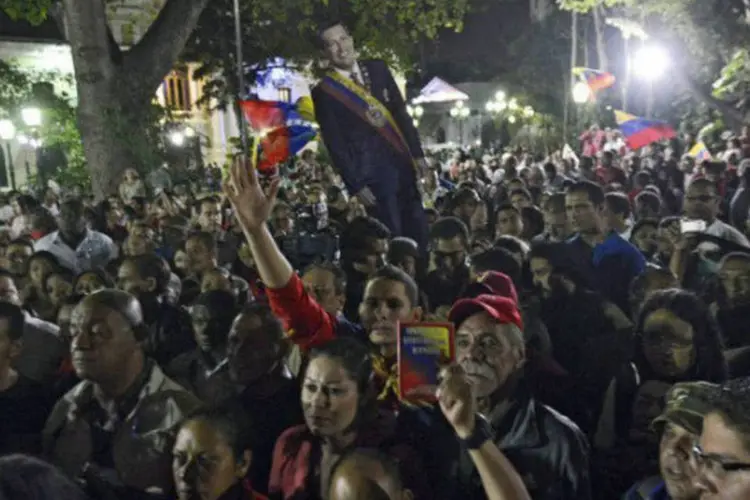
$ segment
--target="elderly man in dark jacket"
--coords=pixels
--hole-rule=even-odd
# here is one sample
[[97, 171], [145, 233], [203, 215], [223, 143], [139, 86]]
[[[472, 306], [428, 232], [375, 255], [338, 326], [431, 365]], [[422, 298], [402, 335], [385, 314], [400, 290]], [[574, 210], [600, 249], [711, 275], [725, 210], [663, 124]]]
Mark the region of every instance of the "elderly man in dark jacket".
[[456, 325], [456, 359], [472, 383], [479, 411], [474, 435], [461, 442], [447, 432], [444, 419], [423, 409], [403, 413], [401, 423], [412, 437], [419, 439], [425, 452], [425, 461], [437, 483], [436, 491], [442, 492], [438, 498], [470, 500], [487, 498], [479, 475], [467, 451], [484, 439], [491, 438], [517, 470], [534, 500], [589, 500], [591, 496], [589, 477], [589, 449], [584, 435], [572, 421], [534, 399], [521, 383], [521, 376], [526, 359], [522, 320], [516, 304], [512, 299], [495, 295], [482, 295], [477, 297], [459, 300], [452, 308], [448, 318]]

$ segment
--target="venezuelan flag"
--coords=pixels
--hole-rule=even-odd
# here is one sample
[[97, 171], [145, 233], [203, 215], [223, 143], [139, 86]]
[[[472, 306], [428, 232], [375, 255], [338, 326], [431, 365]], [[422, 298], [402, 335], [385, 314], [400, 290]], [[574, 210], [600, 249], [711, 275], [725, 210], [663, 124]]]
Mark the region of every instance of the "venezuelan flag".
[[687, 154], [695, 159], [696, 163], [700, 163], [707, 160], [712, 160], [712, 156], [710, 152], [703, 141], [699, 141], [692, 147]]
[[572, 71], [580, 80], [588, 85], [592, 93], [596, 93], [600, 91], [611, 87], [616, 83], [616, 79], [614, 75], [608, 72], [582, 67], [575, 67]]
[[617, 124], [621, 131], [629, 148], [635, 150], [661, 140], [674, 138], [676, 134], [675, 130], [665, 122], [638, 117], [615, 109], [615, 116]]
[[260, 172], [271, 172], [275, 166], [295, 155], [311, 141], [317, 138], [317, 129], [313, 123], [302, 117], [295, 104], [275, 101], [245, 100], [240, 102], [240, 106], [247, 122], [253, 134], [259, 136], [259, 158], [257, 167]]

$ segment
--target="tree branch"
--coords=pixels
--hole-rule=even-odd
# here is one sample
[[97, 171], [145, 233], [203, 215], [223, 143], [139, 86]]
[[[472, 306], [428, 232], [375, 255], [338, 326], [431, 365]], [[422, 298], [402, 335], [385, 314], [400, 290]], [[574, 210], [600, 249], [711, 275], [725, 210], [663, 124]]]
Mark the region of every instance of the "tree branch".
[[123, 55], [122, 71], [124, 75], [128, 75], [127, 80], [137, 86], [137, 90], [152, 94], [167, 73], [173, 68], [198, 22], [200, 16], [210, 0], [168, 0], [146, 33], [136, 45]]
[[[49, 17], [54, 21], [63, 36], [65, 40], [69, 40], [68, 27], [66, 24], [65, 19], [64, 7], [62, 2], [58, 0], [50, 9], [48, 13]], [[111, 60], [116, 64], [119, 64], [122, 60], [122, 52], [114, 36], [108, 23], [106, 23], [107, 27], [107, 34], [109, 41], [109, 51]]]

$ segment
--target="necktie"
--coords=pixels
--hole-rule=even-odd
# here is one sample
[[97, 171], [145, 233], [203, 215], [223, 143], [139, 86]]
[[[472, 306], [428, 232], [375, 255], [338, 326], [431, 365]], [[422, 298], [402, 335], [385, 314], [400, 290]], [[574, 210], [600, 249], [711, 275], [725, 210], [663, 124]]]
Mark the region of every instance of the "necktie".
[[353, 82], [361, 87], [364, 87], [364, 84], [360, 77], [360, 76], [357, 71], [352, 71], [351, 75], [351, 79]]

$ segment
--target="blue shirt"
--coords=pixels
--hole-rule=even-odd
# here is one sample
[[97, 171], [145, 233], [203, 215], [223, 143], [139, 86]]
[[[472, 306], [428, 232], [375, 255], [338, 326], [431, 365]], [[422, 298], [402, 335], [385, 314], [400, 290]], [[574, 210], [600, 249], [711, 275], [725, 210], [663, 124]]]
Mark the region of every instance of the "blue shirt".
[[[672, 500], [667, 490], [664, 480], [659, 479], [658, 483], [654, 487], [650, 487], [648, 478], [647, 480], [637, 483], [623, 496], [623, 500]], [[644, 496], [645, 493], [648, 496]]]

